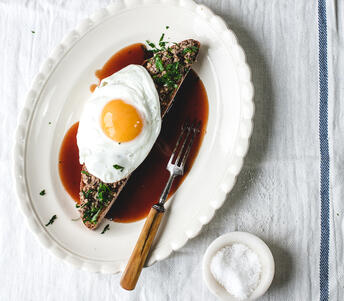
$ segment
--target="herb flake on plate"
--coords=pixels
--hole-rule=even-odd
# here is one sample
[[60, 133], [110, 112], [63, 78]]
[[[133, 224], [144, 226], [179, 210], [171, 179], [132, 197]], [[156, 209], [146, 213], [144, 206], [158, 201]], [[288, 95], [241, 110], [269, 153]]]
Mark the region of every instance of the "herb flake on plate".
[[114, 164], [113, 167], [114, 168], [117, 170], [120, 170], [122, 173], [124, 169], [124, 167], [117, 164]]
[[102, 231], [101, 234], [104, 234], [107, 230], [111, 229], [110, 228], [109, 224], [107, 224]]
[[52, 224], [53, 224], [57, 217], [57, 215], [53, 215], [50, 219], [48, 223], [45, 225], [46, 227]]

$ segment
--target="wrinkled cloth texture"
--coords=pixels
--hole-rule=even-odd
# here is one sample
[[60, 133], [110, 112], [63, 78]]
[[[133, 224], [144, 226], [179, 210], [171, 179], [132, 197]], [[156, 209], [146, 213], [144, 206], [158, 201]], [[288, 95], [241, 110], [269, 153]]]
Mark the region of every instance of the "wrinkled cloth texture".
[[[270, 289], [260, 300], [320, 300], [319, 264], [320, 258], [320, 188], [319, 89], [318, 1], [300, 0], [265, 1], [261, 0], [211, 0], [197, 1], [208, 6], [223, 18], [236, 35], [246, 54], [255, 89], [255, 107], [254, 128], [249, 151], [236, 184], [224, 205], [201, 233], [167, 259], [144, 270], [135, 291], [129, 292], [122, 290], [119, 285], [120, 275], [102, 275], [81, 271], [54, 257], [38, 243], [27, 227], [17, 205], [12, 176], [12, 150], [16, 121], [33, 78], [41, 65], [61, 39], [83, 19], [96, 10], [109, 4], [108, 0], [0, 0], [0, 100], [1, 104], [0, 117], [0, 198], [2, 209], [0, 213], [2, 224], [0, 235], [0, 300], [158, 300], [217, 300], [207, 288], [202, 278], [201, 260], [207, 246], [216, 238], [224, 233], [237, 230], [250, 232], [262, 238], [271, 248], [276, 264], [276, 274]], [[330, 167], [330, 195], [329, 286], [329, 300], [343, 300], [344, 274], [343, 258], [344, 202], [344, 142], [344, 107], [343, 103], [344, 83], [340, 77], [344, 70], [343, 49], [343, 23], [344, 5], [342, 1], [329, 0], [327, 4], [328, 66], [328, 124]]]

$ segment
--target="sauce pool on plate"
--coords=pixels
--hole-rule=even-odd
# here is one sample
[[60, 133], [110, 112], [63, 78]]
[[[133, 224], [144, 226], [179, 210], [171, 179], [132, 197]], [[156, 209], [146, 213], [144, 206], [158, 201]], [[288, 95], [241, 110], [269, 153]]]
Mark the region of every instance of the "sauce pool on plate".
[[[208, 119], [208, 100], [206, 91], [202, 81], [192, 69], [187, 76], [178, 92], [173, 105], [163, 121], [160, 134], [148, 157], [143, 162], [132, 174], [128, 182], [108, 213], [107, 218], [124, 223], [137, 221], [147, 216], [150, 209], [158, 200], [169, 176], [166, 166], [174, 147], [184, 121], [196, 119], [202, 121], [201, 133], [195, 141], [191, 150], [183, 176], [176, 178], [171, 189], [170, 196], [174, 193], [183, 182], [191, 168], [193, 163], [196, 158], [204, 136]], [[66, 190], [75, 201], [79, 203], [79, 195], [81, 172], [78, 149], [76, 142], [78, 123], [75, 123], [66, 134], [61, 146], [59, 158], [59, 171], [61, 180]], [[114, 54], [105, 64], [102, 69], [96, 71], [96, 75], [99, 81], [130, 64], [142, 64], [150, 55], [143, 44], [138, 43], [126, 47]], [[89, 88], [93, 91], [97, 85], [93, 85]]]
[[136, 43], [123, 48], [114, 54], [105, 64], [102, 69], [96, 70], [95, 74], [99, 81], [98, 84], [92, 84], [90, 87], [91, 92], [93, 92], [100, 82], [103, 79], [109, 76], [127, 66], [131, 64], [135, 64], [140, 65], [147, 59], [151, 56], [151, 52], [147, 50], [144, 44], [140, 43]]
[[79, 204], [80, 179], [81, 177], [81, 171], [82, 167], [79, 162], [79, 151], [77, 146], [76, 137], [78, 129], [79, 122], [77, 122], [66, 133], [62, 143], [59, 155], [59, 172], [60, 178], [64, 187], [70, 196]]

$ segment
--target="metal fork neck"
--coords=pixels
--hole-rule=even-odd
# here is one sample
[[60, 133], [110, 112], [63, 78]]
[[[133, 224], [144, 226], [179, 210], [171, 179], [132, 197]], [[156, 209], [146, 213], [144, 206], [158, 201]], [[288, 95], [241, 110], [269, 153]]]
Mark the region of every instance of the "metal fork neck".
[[177, 175], [170, 174], [170, 176], [166, 185], [161, 195], [159, 202], [160, 205], [164, 205], [166, 201], [172, 185], [173, 181], [176, 176]]

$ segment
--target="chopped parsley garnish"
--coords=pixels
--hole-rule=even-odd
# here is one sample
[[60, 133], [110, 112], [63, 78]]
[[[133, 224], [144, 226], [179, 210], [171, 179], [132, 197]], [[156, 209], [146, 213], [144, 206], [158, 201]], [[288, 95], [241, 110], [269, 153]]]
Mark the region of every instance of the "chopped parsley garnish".
[[52, 224], [53, 224], [57, 217], [58, 216], [54, 215], [50, 218], [49, 222], [44, 226], [48, 226]]
[[102, 232], [100, 233], [103, 234], [108, 230], [110, 229], [110, 227], [108, 223], [104, 228]]
[[35, 31], [33, 30], [31, 30], [32, 34], [35, 34]]
[[51, 122], [48, 122], [49, 125], [51, 125]]
[[146, 40], [146, 43], [151, 47], [153, 52], [156, 52], [161, 51], [155, 46], [156, 45], [148, 40]]
[[199, 50], [198, 47], [194, 46], [190, 46], [190, 47], [185, 48], [183, 51], [184, 54], [190, 52], [190, 53], [194, 53], [198, 51]]
[[83, 195], [85, 199], [88, 199], [90, 195], [93, 191], [94, 190], [90, 189], [86, 192], [82, 191]]
[[169, 26], [164, 27], [167, 29], [169, 29]]
[[96, 223], [97, 219], [100, 214], [101, 210], [101, 208], [99, 208], [97, 212], [96, 211], [96, 215], [95, 213], [91, 219], [91, 222], [94, 223]]
[[[165, 69], [166, 73], [159, 77], [160, 76], [153, 76], [153, 78], [158, 84], [168, 86], [166, 87], [172, 88], [174, 89], [178, 87], [177, 83], [178, 83], [182, 76], [180, 72], [179, 71], [180, 62], [174, 62], [170, 64], [167, 64]], [[158, 68], [158, 63], [157, 66]]]
[[45, 189], [43, 189], [40, 193], [41, 196], [44, 196], [46, 193]]
[[81, 173], [86, 175], [89, 176], [89, 173], [86, 171], [82, 170]]
[[156, 55], [155, 57], [155, 61], [156, 67], [157, 67], [160, 72], [161, 70], [161, 72], [165, 70], [163, 63], [159, 55]]
[[166, 49], [166, 45], [169, 43], [166, 41], [164, 41], [165, 34], [163, 32], [159, 40], [159, 47], [161, 48], [159, 48], [152, 42], [148, 40], [146, 40], [146, 43], [153, 49], [150, 49], [154, 52], [152, 53], [156, 53], [160, 51], [165, 51]]
[[86, 206], [87, 203], [84, 203], [81, 205], [77, 203], [75, 205], [76, 208], [84, 208], [82, 207]]
[[[153, 79], [158, 85], [168, 87], [172, 93], [178, 86], [178, 84], [182, 77], [181, 71], [183, 67], [178, 60], [176, 63], [172, 58], [176, 55], [171, 52], [171, 48], [167, 46], [168, 42], [164, 40], [166, 34], [162, 33], [161, 38], [160, 36], [158, 47], [153, 43], [147, 40], [147, 44], [151, 47], [154, 54], [153, 58], [150, 59], [150, 63], [155, 64], [156, 69], [159, 71], [159, 74], [153, 75]], [[184, 54], [188, 53], [192, 54], [198, 52], [198, 47], [192, 45], [184, 49], [182, 53]], [[166, 57], [168, 59], [163, 61], [162, 56], [159, 52], [164, 51], [164, 58]], [[186, 63], [191, 63], [191, 61], [187, 58], [185, 58]], [[166, 30], [170, 27], [166, 26]], [[178, 45], [178, 43], [174, 43], [172, 44]]]
[[121, 171], [122, 173], [124, 169], [124, 167], [116, 164], [112, 166], [114, 167], [112, 168], [114, 168]]
[[[112, 192], [109, 186], [101, 182], [100, 181], [97, 192], [94, 197], [93, 195], [91, 201], [90, 199], [82, 205], [79, 207], [83, 208], [85, 208], [83, 212], [83, 221], [85, 222], [89, 222], [95, 225], [103, 209], [110, 203], [112, 196]], [[87, 193], [86, 191], [86, 196], [90, 197], [89, 192], [90, 194], [90, 189]]]
[[108, 194], [110, 191], [109, 187], [106, 184], [100, 183], [98, 189], [98, 198], [100, 202], [102, 202], [107, 201], [108, 197]]
[[165, 47], [167, 43], [168, 42], [164, 41], [164, 37], [165, 35], [163, 32], [159, 40], [159, 47], [160, 45], [161, 49], [165, 49]]

